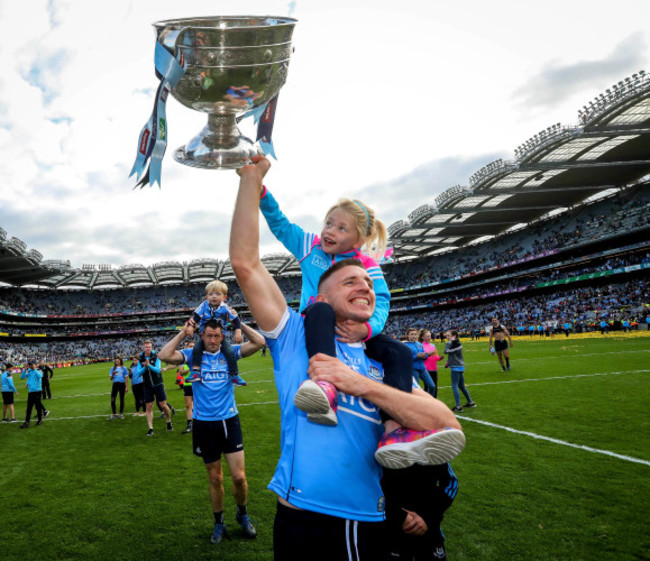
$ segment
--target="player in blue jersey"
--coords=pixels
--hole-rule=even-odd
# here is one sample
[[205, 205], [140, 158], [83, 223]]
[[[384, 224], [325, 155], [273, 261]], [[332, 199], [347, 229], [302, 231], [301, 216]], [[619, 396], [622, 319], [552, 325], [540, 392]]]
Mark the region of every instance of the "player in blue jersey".
[[147, 436], [154, 436], [153, 421], [154, 416], [153, 411], [154, 400], [158, 403], [165, 417], [167, 425], [167, 431], [173, 431], [171, 419], [171, 410], [167, 403], [167, 399], [162, 376], [160, 360], [157, 355], [150, 340], [145, 340], [142, 347], [143, 351], [138, 356], [138, 361], [134, 368], [134, 376], [142, 376], [143, 382], [143, 392], [146, 409], [146, 415], [148, 426]]
[[[225, 304], [228, 291], [226, 283], [216, 280], [209, 283], [205, 288], [206, 299], [193, 313], [188, 330], [189, 336], [193, 335], [193, 329], [198, 328], [201, 333], [204, 326], [209, 319], [216, 319], [225, 328], [228, 323], [232, 323], [235, 331], [235, 342], [239, 344], [242, 340], [240, 320], [236, 312]], [[227, 338], [225, 336], [221, 346], [223, 354], [228, 362], [229, 371], [234, 384], [240, 386], [247, 386], [246, 381], [239, 375], [237, 363], [234, 352]], [[200, 338], [193, 348], [193, 357], [191, 363], [191, 374], [185, 379], [191, 383], [200, 381], [201, 361], [203, 350], [203, 344]]]
[[[341, 199], [327, 212], [323, 229], [320, 236], [305, 231], [288, 220], [269, 191], [262, 186], [260, 197], [260, 208], [272, 232], [298, 260], [302, 274], [302, 288], [300, 310], [305, 315], [305, 339], [309, 358], [320, 352], [336, 357], [335, 336], [342, 342], [364, 342], [368, 357], [381, 363], [384, 370], [384, 383], [406, 392], [411, 392], [412, 368], [413, 362], [410, 349], [382, 333], [389, 312], [390, 294], [380, 267], [366, 252], [382, 254], [386, 244], [386, 230], [382, 222], [376, 218], [373, 210], [359, 200]], [[345, 258], [354, 258], [363, 264], [373, 282], [377, 303], [374, 313], [368, 321], [337, 324], [333, 312], [328, 304], [316, 301], [318, 283], [322, 274], [335, 263]], [[414, 463], [447, 462], [461, 451], [465, 440], [462, 434], [457, 435], [458, 446], [449, 446], [449, 427], [435, 427], [430, 431], [413, 431], [403, 427], [382, 410], [385, 432], [379, 444], [377, 460], [387, 467], [405, 467]], [[337, 425], [338, 392], [336, 387], [324, 381], [306, 380], [296, 392], [295, 405], [307, 414], [310, 421], [330, 425]], [[433, 384], [429, 383], [428, 389], [433, 393]], [[430, 379], [425, 369], [423, 375]]]
[[[12, 365], [8, 363], [1, 368], [2, 372], [1, 377], [1, 389], [3, 401], [3, 421], [8, 422], [15, 422], [16, 420], [15, 416], [14, 395], [19, 395], [14, 383], [11, 371]], [[7, 412], [8, 408], [10, 413], [11, 417], [7, 417]]]
[[[128, 369], [123, 364], [123, 360], [119, 357], [114, 358], [114, 364], [109, 373], [110, 378], [112, 382], [111, 393], [111, 404], [112, 414], [110, 419], [123, 418], [125, 393], [128, 392], [128, 387], [127, 383], [128, 379]], [[116, 401], [118, 394], [120, 398], [120, 409], [119, 416], [116, 412]]]
[[20, 427], [22, 429], [29, 428], [32, 409], [36, 406], [37, 416], [37, 425], [42, 425], [42, 420], [51, 413], [43, 406], [41, 401], [42, 391], [42, 379], [43, 375], [41, 371], [36, 368], [34, 362], [30, 361], [21, 374], [20, 379], [27, 379], [26, 385], [28, 389], [27, 405], [25, 421]]
[[[193, 452], [202, 458], [208, 474], [210, 495], [214, 516], [214, 527], [211, 542], [218, 545], [228, 534], [223, 516], [223, 504], [224, 494], [221, 458], [223, 454], [229, 469], [233, 485], [232, 490], [237, 506], [236, 520], [242, 528], [245, 538], [256, 538], [256, 531], [249, 518], [247, 511], [248, 484], [246, 479], [243, 440], [228, 363], [221, 349], [224, 336], [222, 325], [213, 318], [205, 324], [201, 336], [205, 348], [202, 354], [201, 373], [202, 382], [193, 385]], [[167, 363], [178, 365], [191, 363], [193, 350], [188, 348], [178, 351], [178, 345], [193, 331], [189, 320], [181, 331], [165, 345], [158, 355]], [[248, 326], [240, 324], [249, 341], [240, 345], [234, 345], [233, 350], [237, 359], [250, 356], [263, 346], [264, 338]]]
[[[274, 527], [274, 554], [276, 560], [307, 559], [311, 561], [374, 560], [382, 557], [386, 551], [383, 541], [384, 498], [380, 485], [381, 468], [373, 457], [383, 430], [378, 409], [383, 410], [404, 426], [417, 430], [430, 430], [437, 426], [461, 427], [448, 407], [419, 388], [408, 393], [384, 384], [382, 365], [368, 358], [361, 345], [336, 341], [337, 359], [320, 353], [309, 359], [305, 345], [304, 318], [289, 308], [282, 292], [261, 261], [259, 253], [259, 197], [263, 178], [271, 165], [265, 157], [254, 156], [251, 164], [237, 170], [241, 178], [230, 238], [230, 259], [232, 267], [253, 316], [266, 337], [274, 362], [275, 378], [281, 409], [281, 455], [269, 488], [277, 494], [278, 502]], [[359, 260], [347, 259], [336, 263], [320, 277], [316, 301], [328, 303], [333, 309], [338, 327], [350, 320], [365, 323], [372, 317], [376, 302], [373, 280]], [[307, 421], [307, 415], [294, 405], [294, 394], [307, 375], [314, 381], [328, 381], [339, 389], [338, 425], [336, 429]]]
[[144, 382], [141, 370], [136, 368], [138, 362], [137, 358], [132, 358], [130, 367], [129, 368], [129, 376], [131, 379], [131, 388], [134, 398], [136, 411], [134, 416], [145, 416], [146, 407], [144, 400]]

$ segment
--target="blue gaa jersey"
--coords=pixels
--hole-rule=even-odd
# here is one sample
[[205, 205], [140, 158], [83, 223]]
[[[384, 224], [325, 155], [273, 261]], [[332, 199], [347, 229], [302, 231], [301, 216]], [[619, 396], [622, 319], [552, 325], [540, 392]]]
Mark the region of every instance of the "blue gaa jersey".
[[[193, 419], [208, 421], [217, 421], [231, 418], [238, 414], [235, 399], [234, 388], [225, 357], [221, 352], [213, 353], [204, 350], [201, 365], [201, 373], [202, 381], [192, 384], [193, 398]], [[191, 364], [192, 358], [192, 349], [184, 349], [180, 352], [184, 355], [187, 364]], [[234, 345], [235, 356], [238, 361], [241, 357], [241, 345]]]
[[[303, 318], [297, 313], [287, 309], [279, 326], [271, 333], [264, 333], [274, 361], [274, 372], [281, 408], [281, 456], [268, 488], [296, 507], [341, 518], [362, 521], [380, 521], [384, 519], [384, 496], [380, 485], [381, 469], [373, 457], [383, 430], [377, 407], [371, 402], [339, 392], [338, 426], [330, 427], [308, 422], [306, 414], [296, 408], [293, 401], [296, 390], [307, 377], [308, 357], [305, 346]], [[337, 342], [337, 357], [361, 375], [383, 382], [383, 371], [381, 365], [367, 358], [362, 345], [348, 345]]]
[[21, 373], [20, 378], [23, 379], [27, 378], [27, 384], [28, 392], [42, 392], [42, 378], [43, 376], [41, 371], [36, 369], [32, 369], [30, 370], [26, 370]]
[[137, 362], [131, 369], [132, 381], [132, 385], [135, 385], [143, 383], [143, 379], [142, 372], [138, 367]]
[[17, 393], [16, 389], [11, 372], [6, 371], [1, 374], [1, 392], [8, 392]]
[[112, 378], [113, 383], [122, 383], [126, 382], [127, 375], [127, 369], [124, 367], [117, 367], [113, 366], [108, 376], [113, 375], [113, 380]]

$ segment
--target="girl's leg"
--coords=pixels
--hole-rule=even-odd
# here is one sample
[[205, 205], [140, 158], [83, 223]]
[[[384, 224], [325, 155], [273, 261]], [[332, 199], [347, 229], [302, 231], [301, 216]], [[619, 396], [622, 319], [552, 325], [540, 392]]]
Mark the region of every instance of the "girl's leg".
[[433, 397], [437, 398], [438, 392], [438, 374], [437, 370], [433, 370], [435, 371], [428, 371], [429, 374], [435, 386], [435, 392], [433, 395]]
[[125, 384], [121, 384], [121, 387], [119, 388], [120, 406], [120, 415], [122, 415], [124, 410], [125, 389]]
[[459, 387], [459, 380], [461, 372], [452, 369], [451, 373], [452, 389], [455, 401], [456, 406], [460, 408], [460, 395], [458, 385]]
[[111, 394], [111, 404], [112, 414], [116, 416], [116, 397], [118, 392], [117, 385], [115, 382], [113, 385], [112, 383]]
[[[305, 344], [309, 359], [317, 353], [321, 353], [336, 358], [335, 328], [336, 318], [333, 308], [329, 304], [322, 302], [317, 302], [306, 308], [303, 313], [304, 319]], [[297, 408], [307, 413], [310, 421], [321, 424], [335, 426], [337, 422], [336, 412], [338, 404], [337, 388], [332, 384], [324, 381], [315, 382], [307, 378], [301, 385], [295, 394], [294, 403]]]
[[425, 385], [426, 391], [431, 395], [435, 397], [435, 393], [437, 388], [426, 369], [422, 369], [419, 373], [420, 376]]
[[412, 370], [413, 361], [411, 351], [407, 346], [400, 342], [392, 339], [384, 334], [379, 334], [366, 342], [366, 355], [370, 358], [375, 360], [381, 363], [384, 369], [384, 384], [391, 386], [411, 394], [412, 388], [412, 380], [408, 373]]
[[472, 400], [470, 395], [465, 385], [464, 377], [464, 373], [462, 372], [461, 371], [459, 378], [458, 387], [462, 392], [466, 398], [468, 403], [472, 403]]
[[317, 302], [308, 307], [304, 311], [304, 319], [305, 341], [309, 359], [317, 353], [322, 353], [336, 358], [335, 331], [336, 318], [333, 309], [329, 304], [322, 302]]

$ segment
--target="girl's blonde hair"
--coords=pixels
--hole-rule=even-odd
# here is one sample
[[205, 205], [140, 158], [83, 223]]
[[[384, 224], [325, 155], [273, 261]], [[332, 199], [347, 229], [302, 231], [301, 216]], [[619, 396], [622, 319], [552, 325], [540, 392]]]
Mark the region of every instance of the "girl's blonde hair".
[[205, 290], [206, 297], [210, 292], [216, 292], [225, 296], [228, 294], [228, 289], [226, 284], [218, 280], [211, 281], [206, 287]]
[[418, 335], [418, 340], [419, 342], [423, 342], [424, 334], [428, 332], [430, 332], [430, 330], [426, 329], [420, 329]]
[[356, 199], [342, 198], [334, 205], [330, 208], [326, 214], [326, 219], [335, 210], [340, 209], [352, 216], [355, 222], [358, 236], [361, 242], [361, 249], [368, 255], [378, 261], [384, 256], [386, 249], [388, 237], [387, 230], [383, 222], [377, 219], [373, 210], [362, 202]]

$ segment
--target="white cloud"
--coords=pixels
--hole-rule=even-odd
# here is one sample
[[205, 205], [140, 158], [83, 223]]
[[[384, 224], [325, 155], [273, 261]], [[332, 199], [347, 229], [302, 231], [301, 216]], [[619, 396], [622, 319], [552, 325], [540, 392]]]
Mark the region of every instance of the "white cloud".
[[[470, 175], [495, 155], [506, 157], [525, 139], [553, 122], [574, 122], [580, 105], [648, 61], [648, 35], [635, 22], [647, 21], [650, 7], [639, 0], [622, 0], [606, 13], [584, 0], [568, 3], [551, 0], [531, 18], [530, 5], [512, 0], [446, 2], [395, 2], [250, 0], [245, 3], [198, 0], [181, 6], [170, 0], [147, 1], [119, 0], [103, 4], [81, 0], [6, 0], [0, 4], [0, 56], [4, 62], [0, 83], [0, 226], [50, 259], [70, 259], [75, 267], [85, 263], [150, 263], [166, 260], [185, 260], [208, 255], [226, 258], [230, 219], [239, 180], [235, 173], [198, 170], [175, 164], [171, 153], [203, 128], [206, 117], [171, 100], [168, 104], [169, 144], [163, 167], [163, 188], [132, 190], [135, 180], [128, 177], [135, 155], [138, 135], [152, 108], [156, 82], [153, 65], [154, 39], [153, 20], [221, 13], [291, 14], [298, 19], [288, 80], [280, 95], [274, 138], [278, 158], [266, 179], [288, 216], [308, 229], [319, 230], [324, 210], [342, 195], [363, 198], [388, 225], [454, 184], [466, 184]], [[262, 253], [281, 250], [262, 227]], [[249, 136], [256, 134], [250, 121], [240, 127]]]

